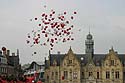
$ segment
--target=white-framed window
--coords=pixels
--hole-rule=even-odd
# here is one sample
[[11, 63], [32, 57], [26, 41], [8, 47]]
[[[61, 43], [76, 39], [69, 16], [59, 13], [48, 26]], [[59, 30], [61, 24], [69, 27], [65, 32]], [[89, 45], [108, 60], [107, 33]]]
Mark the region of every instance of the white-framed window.
[[77, 79], [78, 75], [79, 74], [75, 71], [74, 73], [73, 71], [73, 79]]

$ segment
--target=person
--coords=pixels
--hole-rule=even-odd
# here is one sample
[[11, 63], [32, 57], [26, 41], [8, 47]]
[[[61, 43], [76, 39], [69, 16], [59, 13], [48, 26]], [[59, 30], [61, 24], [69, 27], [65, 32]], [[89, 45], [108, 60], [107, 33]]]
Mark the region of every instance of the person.
[[6, 76], [2, 76], [0, 80], [1, 80], [1, 83], [7, 83], [7, 81], [5, 77]]
[[36, 82], [38, 83], [42, 83], [42, 81], [40, 79]]
[[33, 76], [28, 76], [30, 77], [26, 77], [26, 81], [28, 82], [25, 83], [33, 83], [35, 79]]

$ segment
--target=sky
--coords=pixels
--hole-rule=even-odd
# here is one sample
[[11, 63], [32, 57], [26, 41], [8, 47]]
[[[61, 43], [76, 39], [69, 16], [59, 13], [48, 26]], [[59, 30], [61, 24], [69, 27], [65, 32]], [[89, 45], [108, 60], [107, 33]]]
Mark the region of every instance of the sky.
[[[90, 32], [93, 36], [94, 40], [94, 52], [97, 53], [102, 53], [107, 54], [110, 48], [113, 46], [114, 50], [118, 52], [119, 53], [123, 53], [125, 54], [125, 25], [125, 0], [0, 0], [0, 48], [5, 47], [8, 49], [12, 52], [16, 52], [18, 48], [20, 52], [20, 64], [23, 64], [30, 63], [33, 61], [44, 61], [44, 58], [49, 56], [48, 55], [49, 51], [49, 47], [45, 46], [40, 46], [38, 45], [31, 48], [30, 46], [26, 44], [27, 34], [27, 33], [31, 32], [34, 27], [35, 27], [37, 23], [35, 22], [31, 22], [30, 19], [40, 16], [42, 12], [48, 12], [52, 9], [54, 9], [57, 13], [65, 11], [70, 12], [77, 11], [77, 14], [73, 23], [75, 26], [74, 33], [73, 37], [74, 36], [75, 40], [64, 43], [59, 43], [55, 45], [53, 50], [50, 52], [55, 54], [59, 51], [63, 54], [67, 53], [70, 47], [71, 46], [74, 53], [78, 54], [85, 53], [85, 42], [86, 36], [89, 32], [90, 28]], [[32, 56], [32, 53], [36, 50], [37, 54]], [[46, 5], [46, 9], [45, 10], [44, 5]], [[82, 31], [77, 31], [80, 29]]]

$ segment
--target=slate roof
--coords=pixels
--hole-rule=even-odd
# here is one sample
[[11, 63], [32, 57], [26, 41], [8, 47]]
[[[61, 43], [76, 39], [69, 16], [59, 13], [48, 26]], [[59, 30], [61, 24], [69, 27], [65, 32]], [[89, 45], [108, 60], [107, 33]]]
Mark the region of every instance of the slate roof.
[[[58, 67], [64, 58], [65, 56], [65, 54], [50, 54], [50, 65], [52, 66], [54, 60], [56, 59], [57, 63], [57, 65]], [[107, 54], [94, 54], [93, 59], [94, 64], [97, 66], [101, 66], [101, 63], [104, 59]], [[88, 61], [88, 59], [86, 55], [84, 54], [75, 54], [78, 60], [80, 61], [81, 65], [86, 65]], [[118, 56], [121, 61], [124, 66], [125, 64], [125, 54], [118, 54]], [[46, 67], [48, 67], [48, 64], [46, 64]], [[84, 60], [81, 59], [82, 57], [83, 59]]]

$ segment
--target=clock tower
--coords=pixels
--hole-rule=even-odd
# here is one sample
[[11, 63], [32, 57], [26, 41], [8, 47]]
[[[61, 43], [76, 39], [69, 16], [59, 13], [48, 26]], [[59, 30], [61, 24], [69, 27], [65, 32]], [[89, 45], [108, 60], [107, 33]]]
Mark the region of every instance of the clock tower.
[[90, 33], [90, 31], [86, 38], [85, 43], [86, 49], [85, 47], [85, 52], [88, 57], [89, 60], [92, 59], [94, 52], [94, 41], [92, 35]]

